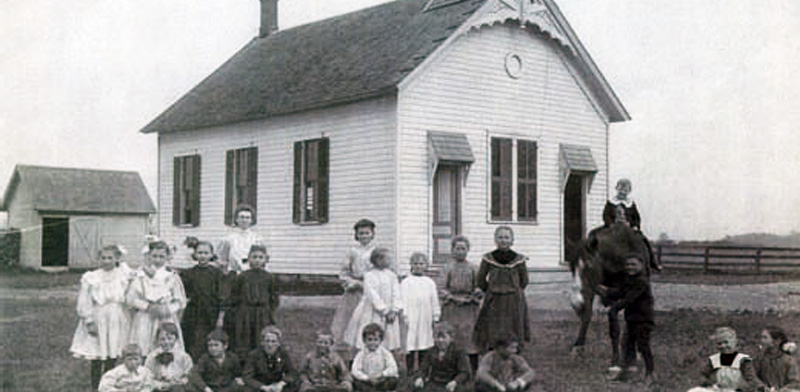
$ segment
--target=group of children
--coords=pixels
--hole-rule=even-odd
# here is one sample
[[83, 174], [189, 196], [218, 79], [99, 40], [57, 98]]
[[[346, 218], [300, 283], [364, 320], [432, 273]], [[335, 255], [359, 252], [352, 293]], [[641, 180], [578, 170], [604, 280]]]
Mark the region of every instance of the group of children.
[[[83, 274], [77, 306], [79, 320], [71, 350], [75, 356], [91, 360], [92, 385], [102, 391], [227, 391], [310, 392], [392, 391], [403, 385], [413, 390], [454, 392], [472, 388], [477, 391], [505, 392], [529, 390], [536, 374], [517, 351], [532, 338], [524, 290], [528, 283], [527, 258], [513, 250], [514, 234], [509, 226], [499, 226], [494, 233], [496, 249], [483, 255], [478, 268], [467, 260], [471, 242], [464, 236], [455, 236], [451, 242], [452, 261], [445, 266], [441, 288], [426, 273], [429, 261], [424, 253], [411, 254], [409, 276], [399, 277], [388, 249], [375, 245], [375, 223], [364, 218], [353, 226], [356, 244], [349, 248], [339, 277], [344, 290], [329, 330], [317, 331], [315, 348], [295, 366], [283, 345], [281, 331], [276, 327], [275, 312], [279, 304], [275, 277], [263, 268], [270, 258], [258, 235], [250, 230], [252, 211], [245, 206], [235, 212], [237, 229], [223, 241], [219, 258], [210, 242], [192, 241], [194, 267], [178, 273], [168, 267], [171, 248], [161, 240], [149, 243], [144, 266], [135, 270], [120, 262], [120, 248], [110, 245], [97, 252], [101, 268]], [[630, 371], [639, 352], [644, 360], [647, 378], [652, 380], [653, 356], [648, 341], [654, 326], [653, 296], [641, 257], [630, 254], [625, 263], [626, 278], [616, 287], [598, 287], [611, 311], [625, 311], [624, 365]], [[710, 359], [705, 373], [717, 391], [731, 386], [728, 377], [766, 391], [788, 391], [799, 382], [795, 362], [782, 356], [786, 335], [767, 328], [765, 338], [774, 348], [765, 349], [757, 377], [751, 377], [749, 357], [723, 352]], [[403, 368], [395, 361], [405, 354]], [[408, 377], [402, 384], [400, 374]]]
[[700, 372], [702, 376], [701, 385], [691, 389], [687, 392], [732, 392], [736, 391], [749, 392], [795, 392], [800, 391], [800, 371], [796, 362], [791, 356], [797, 348], [794, 343], [789, 342], [786, 334], [779, 326], [766, 326], [760, 334], [760, 344], [761, 352], [753, 357], [738, 351], [737, 336], [735, 330], [729, 327], [723, 327], [717, 328], [711, 338], [718, 352], [705, 359]]

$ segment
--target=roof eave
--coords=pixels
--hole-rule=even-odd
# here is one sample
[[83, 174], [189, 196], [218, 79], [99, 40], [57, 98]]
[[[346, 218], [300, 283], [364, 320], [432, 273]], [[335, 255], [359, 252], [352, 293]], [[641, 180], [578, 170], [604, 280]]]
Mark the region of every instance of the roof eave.
[[197, 130], [263, 120], [276, 117], [289, 115], [316, 110], [374, 99], [390, 95], [396, 95], [398, 90], [396, 82], [394, 84], [362, 94], [322, 101], [312, 103], [287, 110], [281, 110], [256, 116], [233, 121], [223, 121], [215, 123], [210, 123], [192, 127], [157, 128], [153, 125], [158, 118], [154, 120], [139, 132], [147, 134], [152, 133], [163, 134]]

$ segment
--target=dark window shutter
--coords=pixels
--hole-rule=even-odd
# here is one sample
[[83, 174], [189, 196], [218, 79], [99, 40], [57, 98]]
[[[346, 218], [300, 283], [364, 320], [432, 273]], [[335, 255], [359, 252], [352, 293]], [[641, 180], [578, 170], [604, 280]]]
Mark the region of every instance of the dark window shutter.
[[303, 198], [303, 192], [301, 184], [302, 176], [302, 165], [303, 153], [302, 142], [295, 142], [294, 147], [294, 162], [293, 185], [293, 212], [292, 214], [294, 223], [301, 223], [301, 215], [303, 212], [302, 202]]
[[234, 207], [234, 198], [235, 164], [235, 150], [230, 150], [226, 152], [226, 163], [225, 186], [225, 201], [224, 220], [224, 224], [228, 225], [232, 225], [233, 223], [232, 215]]
[[248, 169], [248, 193], [247, 197], [248, 203], [253, 209], [252, 220], [253, 224], [257, 223], [257, 209], [258, 211], [257, 202], [258, 202], [257, 197], [258, 161], [258, 148], [250, 148], [248, 150], [249, 154], [247, 171]]
[[196, 155], [191, 158], [194, 160], [191, 182], [192, 186], [191, 193], [191, 201], [190, 199], [192, 213], [191, 218], [191, 222], [192, 226], [199, 226], [200, 222], [200, 184], [201, 162], [200, 155]]
[[175, 157], [173, 161], [173, 225], [180, 225], [181, 212], [181, 208], [180, 202], [182, 189], [181, 178], [181, 173], [182, 169], [181, 164], [181, 158]]
[[324, 223], [328, 222], [329, 190], [329, 138], [322, 138], [319, 145], [318, 162], [318, 176], [319, 180], [318, 193], [318, 205], [319, 211], [318, 215], [320, 223]]
[[512, 180], [511, 176], [512, 172], [511, 151], [512, 143], [511, 139], [501, 138], [492, 138], [491, 142], [492, 164], [491, 205], [491, 215], [492, 219], [503, 220], [510, 220], [512, 207]]

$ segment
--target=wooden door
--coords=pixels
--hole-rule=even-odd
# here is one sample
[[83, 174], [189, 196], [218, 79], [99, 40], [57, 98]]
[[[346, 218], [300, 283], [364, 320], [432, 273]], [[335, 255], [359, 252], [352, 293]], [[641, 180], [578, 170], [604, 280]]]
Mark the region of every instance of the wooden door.
[[564, 210], [563, 214], [564, 218], [564, 255], [568, 258], [572, 253], [575, 246], [584, 238], [585, 228], [585, 197], [584, 176], [575, 174], [570, 174], [564, 192]]
[[42, 267], [64, 267], [68, 266], [69, 254], [69, 218], [43, 218], [42, 239]]
[[433, 246], [433, 262], [444, 262], [449, 259], [451, 249], [450, 242], [452, 237], [461, 233], [461, 199], [460, 174], [458, 166], [440, 164], [437, 169], [433, 184], [433, 222], [432, 226]]

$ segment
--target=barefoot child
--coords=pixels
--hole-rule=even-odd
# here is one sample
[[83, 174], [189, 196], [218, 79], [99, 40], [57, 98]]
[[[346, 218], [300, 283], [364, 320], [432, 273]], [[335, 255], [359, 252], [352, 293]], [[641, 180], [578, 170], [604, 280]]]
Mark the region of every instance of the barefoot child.
[[703, 379], [700, 387], [692, 388], [688, 392], [732, 392], [738, 390], [750, 390], [757, 381], [752, 361], [748, 355], [738, 352], [736, 332], [730, 327], [719, 327], [711, 337], [718, 352], [707, 359], [703, 365], [701, 372]]
[[261, 332], [266, 326], [275, 324], [274, 314], [279, 304], [279, 298], [276, 288], [275, 280], [273, 275], [264, 270], [264, 266], [270, 260], [265, 247], [261, 245], [252, 245], [247, 260], [251, 268], [238, 275], [232, 285], [230, 297], [230, 305], [233, 309], [233, 313], [225, 315], [225, 323], [231, 325], [234, 333], [233, 340], [234, 351], [243, 356], [261, 343]]
[[367, 392], [384, 391], [393, 391], [397, 387], [399, 375], [398, 369], [393, 355], [382, 343], [384, 336], [384, 332], [380, 325], [374, 323], [370, 323], [363, 328], [362, 339], [364, 343], [364, 347], [355, 357], [352, 366], [352, 372], [354, 390]]
[[315, 349], [308, 353], [304, 358], [299, 367], [300, 385], [299, 392], [352, 392], [352, 380], [348, 369], [344, 362], [338, 354], [332, 351], [334, 341], [332, 333], [323, 330], [317, 332]]
[[526, 266], [527, 257], [517, 253], [511, 249], [514, 242], [514, 235], [512, 229], [507, 226], [499, 226], [495, 231], [494, 239], [497, 249], [483, 256], [477, 277], [478, 286], [485, 294], [485, 298], [479, 312], [474, 328], [473, 339], [477, 347], [483, 352], [487, 351], [497, 339], [504, 339], [509, 336], [519, 337], [525, 341], [530, 341], [530, 333], [526, 300], [524, 294], [524, 290], [528, 283], [528, 272]]
[[434, 323], [439, 321], [440, 315], [440, 309], [437, 290], [435, 282], [423, 274], [428, 266], [428, 260], [425, 254], [417, 252], [410, 257], [410, 264], [411, 276], [406, 277], [400, 285], [403, 301], [402, 309], [407, 332], [405, 345], [406, 355], [406, 368], [409, 374], [416, 371], [416, 365], [420, 362], [419, 354], [434, 346], [433, 327]]
[[[130, 329], [129, 341], [136, 344], [145, 352], [151, 351], [155, 346], [157, 332], [161, 323], [168, 322], [179, 325], [179, 315], [186, 305], [186, 299], [183, 286], [178, 275], [165, 267], [171, 255], [171, 251], [168, 245], [162, 241], [150, 242], [148, 248], [147, 259], [142, 271], [131, 282], [126, 294], [126, 303], [133, 312]], [[183, 338], [179, 335], [177, 345], [183, 349]]]
[[514, 337], [507, 339], [497, 339], [493, 345], [494, 350], [484, 355], [481, 359], [476, 376], [475, 392], [500, 392], [525, 391], [529, 389], [535, 377], [535, 373], [524, 359], [517, 354], [518, 344]]
[[149, 370], [141, 365], [142, 356], [140, 348], [134, 344], [130, 344], [122, 349], [122, 353], [123, 363], [110, 370], [103, 375], [98, 388], [98, 392], [151, 392], [153, 389], [153, 383], [152, 376]]
[[401, 347], [399, 323], [397, 319], [402, 306], [402, 299], [397, 275], [390, 268], [390, 256], [387, 248], [377, 248], [372, 253], [370, 258], [373, 268], [365, 274], [364, 285], [364, 294], [349, 323], [345, 335], [346, 343], [353, 347], [364, 348], [361, 331], [368, 324], [375, 323], [381, 326], [383, 345], [390, 350], [395, 350]]
[[759, 381], [759, 385], [764, 391], [775, 392], [787, 392], [800, 391], [800, 370], [797, 363], [791, 354], [791, 348], [788, 343], [788, 337], [782, 328], [775, 326], [767, 326], [761, 333], [761, 347], [762, 351], [758, 357], [754, 360], [754, 368]]
[[145, 361], [145, 367], [151, 372], [153, 379], [154, 391], [183, 391], [188, 381], [189, 372], [194, 364], [188, 354], [182, 349], [176, 347], [176, 343], [179, 335], [178, 328], [174, 323], [162, 323], [157, 334], [158, 347], [149, 354]]
[[456, 346], [466, 350], [469, 355], [471, 368], [474, 372], [477, 368], [479, 351], [472, 340], [472, 333], [477, 316], [482, 293], [478, 287], [477, 280], [477, 267], [467, 260], [470, 244], [467, 238], [461, 235], [453, 237], [451, 244], [452, 261], [445, 266], [445, 276], [444, 299], [442, 310], [442, 320], [449, 323], [454, 328], [453, 340]]
[[215, 258], [213, 246], [208, 241], [197, 241], [192, 244], [195, 248], [192, 257], [198, 264], [192, 268], [181, 272], [181, 277], [188, 301], [181, 323], [186, 351], [197, 361], [206, 351], [206, 337], [213, 329], [223, 327], [222, 300], [222, 287], [224, 275], [219, 269], [214, 267], [212, 263]]
[[375, 247], [375, 223], [368, 219], [361, 219], [353, 226], [356, 244], [348, 248], [343, 266], [339, 276], [344, 290], [344, 294], [341, 299], [331, 324], [331, 330], [337, 343], [342, 345], [336, 349], [340, 354], [345, 356], [345, 360], [352, 359], [351, 348], [346, 347], [346, 343], [344, 338], [346, 329], [355, 309], [360, 302], [364, 291], [363, 286], [364, 274], [371, 268], [370, 257]]
[[240, 359], [233, 353], [228, 351], [228, 336], [220, 330], [216, 330], [207, 335], [207, 353], [202, 356], [193, 368], [189, 377], [190, 392], [249, 392], [242, 378], [242, 368]]
[[115, 265], [121, 254], [117, 246], [105, 246], [97, 254], [100, 265], [99, 269], [85, 273], [81, 279], [81, 285], [77, 301], [77, 311], [79, 319], [70, 350], [75, 357], [91, 360], [91, 382], [94, 389], [98, 387], [102, 374], [113, 368], [127, 341], [128, 316], [126, 310], [123, 306], [128, 279], [124, 272]]
[[426, 392], [450, 392], [467, 390], [466, 384], [470, 377], [470, 365], [464, 351], [453, 342], [453, 328], [448, 322], [442, 322], [434, 328], [434, 338], [435, 344], [434, 348], [425, 352], [413, 385], [414, 389]]

